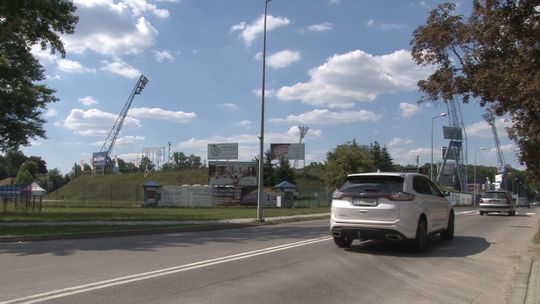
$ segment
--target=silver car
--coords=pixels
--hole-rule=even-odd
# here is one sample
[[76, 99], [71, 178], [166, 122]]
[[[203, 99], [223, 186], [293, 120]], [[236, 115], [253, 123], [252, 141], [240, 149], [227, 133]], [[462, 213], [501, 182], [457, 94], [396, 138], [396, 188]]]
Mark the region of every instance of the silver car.
[[512, 198], [511, 193], [504, 191], [488, 191], [483, 194], [480, 200], [479, 205], [479, 214], [482, 215], [492, 212], [507, 213], [512, 216], [516, 214], [516, 204]]

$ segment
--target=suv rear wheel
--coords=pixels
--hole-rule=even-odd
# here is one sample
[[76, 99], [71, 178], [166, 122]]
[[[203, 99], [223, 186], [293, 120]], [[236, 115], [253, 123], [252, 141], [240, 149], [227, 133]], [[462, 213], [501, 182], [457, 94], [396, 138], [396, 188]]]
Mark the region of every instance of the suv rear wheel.
[[413, 250], [416, 252], [421, 252], [425, 250], [427, 245], [427, 225], [426, 221], [424, 217], [421, 217], [418, 223], [417, 227], [416, 236], [414, 240], [413, 241]]
[[454, 213], [452, 212], [450, 212], [448, 220], [447, 228], [446, 230], [441, 232], [440, 235], [441, 239], [444, 240], [452, 240], [454, 236]]
[[334, 236], [333, 239], [336, 245], [341, 248], [349, 248], [351, 245], [353, 240], [347, 237], [341, 236]]

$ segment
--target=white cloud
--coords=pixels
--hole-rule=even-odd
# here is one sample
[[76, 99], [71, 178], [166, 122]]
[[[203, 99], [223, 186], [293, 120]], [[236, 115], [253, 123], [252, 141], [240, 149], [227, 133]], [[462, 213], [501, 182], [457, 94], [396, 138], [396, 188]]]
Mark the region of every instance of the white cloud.
[[38, 59], [41, 64], [43, 65], [52, 64], [56, 62], [59, 58], [58, 55], [52, 54], [51, 54], [49, 50], [42, 50], [40, 45], [38, 44], [37, 44], [32, 46], [31, 50], [31, 54]]
[[228, 109], [233, 110], [237, 110], [241, 108], [237, 105], [233, 103], [223, 103], [225, 104], [220, 104], [220, 106], [221, 106]]
[[[106, 112], [94, 108], [89, 110], [77, 109], [72, 109], [70, 113], [63, 122], [58, 124], [74, 131], [75, 134], [86, 136], [92, 136], [108, 134], [108, 133], [113, 126], [118, 116], [119, 115]], [[130, 117], [126, 117], [123, 127], [124, 129], [129, 128], [137, 128], [141, 127], [140, 121]]]
[[160, 63], [166, 60], [171, 61], [173, 61], [175, 58], [169, 50], [157, 51], [153, 51], [156, 61], [160, 62]]
[[291, 115], [287, 116], [287, 121], [293, 123], [316, 124], [343, 124], [347, 123], [368, 122], [374, 122], [380, 119], [375, 113], [366, 110], [343, 112], [334, 112], [324, 109], [322, 110], [316, 110], [298, 115]]
[[155, 119], [166, 120], [175, 122], [180, 123], [186, 123], [191, 121], [196, 118], [196, 114], [192, 112], [187, 113], [182, 111], [171, 111], [158, 108], [150, 108], [143, 107], [139, 108], [133, 108], [129, 110], [128, 116], [130, 116], [142, 119]]
[[329, 4], [333, 4], [336, 5], [340, 3], [340, 0], [329, 0]]
[[[265, 90], [265, 97], [271, 97], [275, 95], [275, 91], [273, 90]], [[255, 96], [261, 97], [262, 93], [262, 91], [259, 87], [259, 89], [255, 89], [252, 91]]]
[[117, 56], [125, 54], [139, 54], [155, 43], [158, 32], [146, 18], [140, 15], [146, 12], [150, 12], [159, 17], [164, 17], [169, 13], [164, 10], [157, 9], [154, 5], [142, 0], [131, 0], [121, 1], [116, 3], [111, 0], [76, 0], [78, 20], [76, 32], [72, 35], [66, 35], [62, 37], [68, 53], [74, 53], [81, 54], [90, 51], [100, 54]]
[[398, 146], [403, 145], [410, 144], [414, 142], [410, 139], [408, 139], [398, 138], [396, 137], [392, 139], [388, 145], [390, 147]]
[[[246, 46], [250, 46], [254, 40], [258, 37], [263, 34], [264, 26], [264, 15], [263, 15], [250, 24], [245, 23], [247, 22], [242, 22], [231, 27], [231, 32], [240, 31], [240, 36]], [[284, 17], [275, 17], [271, 15], [267, 15], [267, 33], [275, 29], [289, 24], [290, 20]]]
[[311, 31], [317, 32], [328, 31], [333, 29], [333, 24], [329, 22], [324, 22], [326, 23], [312, 25], [308, 27], [308, 30]]
[[121, 60], [117, 58], [114, 62], [110, 62], [104, 61], [104, 66], [100, 69], [104, 70], [120, 75], [127, 78], [135, 78], [139, 77], [142, 73], [138, 70], [130, 66]]
[[420, 107], [418, 106], [419, 105], [402, 102], [400, 105], [401, 114], [400, 114], [402, 117], [409, 118], [413, 116], [419, 112], [420, 111]]
[[[145, 137], [141, 136], [120, 136], [115, 142], [115, 146], [114, 144], [115, 149], [119, 148], [120, 147], [132, 146], [138, 142], [141, 142], [145, 140]], [[92, 145], [97, 146], [102, 146], [104, 142], [105, 141], [98, 141], [93, 143], [92, 144]]]
[[355, 103], [375, 100], [379, 94], [415, 90], [417, 81], [426, 78], [429, 74], [428, 70], [415, 64], [409, 51], [400, 50], [390, 54], [379, 56], [372, 55], [360, 50], [356, 50], [345, 54], [335, 55], [327, 60], [323, 65], [309, 71], [310, 81], [280, 88], [277, 93], [277, 97], [284, 101], [299, 100], [304, 103], [316, 106], [327, 106], [331, 108], [348, 108], [353, 107]]
[[[468, 137], [489, 138], [493, 138], [493, 134], [491, 126], [485, 121], [480, 121], [467, 126], [466, 127], [466, 133]], [[497, 131], [499, 137], [506, 136], [507, 133], [506, 128], [511, 127], [512, 123], [508, 120], [504, 119], [496, 119], [495, 124]]]
[[91, 72], [95, 72], [95, 69], [88, 69], [83, 66], [80, 62], [66, 59], [59, 59], [57, 62], [57, 66], [60, 71], [67, 73], [78, 73]]
[[252, 122], [248, 120], [244, 120], [239, 122], [236, 124], [243, 128], [247, 130], [251, 129]]
[[100, 103], [91, 96], [87, 96], [85, 97], [80, 98], [77, 100], [83, 104], [83, 105], [88, 106], [95, 105]]
[[366, 24], [368, 27], [371, 27], [375, 25], [375, 20], [373, 19], [371, 19], [367, 21]]
[[45, 114], [46, 117], [53, 117], [58, 116], [59, 112], [57, 110], [53, 109], [48, 109]]
[[267, 62], [266, 62], [268, 66], [274, 69], [279, 69], [284, 68], [297, 61], [301, 58], [300, 52], [288, 50], [283, 50], [281, 51], [273, 54], [269, 56], [268, 55]]

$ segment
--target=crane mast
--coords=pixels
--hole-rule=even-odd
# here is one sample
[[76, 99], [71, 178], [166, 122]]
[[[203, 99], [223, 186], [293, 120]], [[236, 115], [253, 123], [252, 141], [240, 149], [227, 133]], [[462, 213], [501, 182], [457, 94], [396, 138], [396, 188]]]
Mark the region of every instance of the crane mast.
[[102, 146], [100, 152], [94, 153], [92, 159], [94, 175], [103, 175], [105, 167], [110, 160], [110, 156], [114, 146], [118, 138], [124, 122], [135, 96], [141, 94], [144, 88], [149, 81], [144, 75], [141, 75], [138, 80], [137, 83], [128, 98], [121, 112], [117, 118], [114, 124]]
[[495, 181], [495, 190], [500, 190], [506, 178], [506, 165], [503, 152], [502, 151], [501, 146], [498, 134], [495, 124], [495, 117], [492, 112], [489, 111], [482, 115], [484, 119], [491, 127], [494, 138], [497, 158], [498, 164], [498, 174]]

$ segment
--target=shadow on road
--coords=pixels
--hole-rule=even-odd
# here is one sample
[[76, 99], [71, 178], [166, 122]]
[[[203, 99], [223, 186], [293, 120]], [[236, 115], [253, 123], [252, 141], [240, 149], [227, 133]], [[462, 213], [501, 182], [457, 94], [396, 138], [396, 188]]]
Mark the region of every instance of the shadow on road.
[[207, 231], [185, 232], [177, 232], [164, 234], [106, 237], [83, 239], [75, 239], [40, 241], [12, 243], [0, 243], [0, 254], [16, 254], [21, 256], [45, 254], [52, 254], [58, 256], [67, 256], [72, 255], [79, 251], [131, 251], [152, 252], [164, 247], [171, 247], [184, 248], [208, 244], [231, 243], [246, 243], [264, 240], [285, 240], [290, 239], [294, 240], [315, 238], [328, 235], [328, 226], [314, 225], [293, 225], [285, 224], [276, 226], [272, 225], [256, 227], [239, 228], [238, 224], [234, 229], [222, 229]]
[[423, 253], [414, 253], [408, 243], [401, 242], [381, 241], [368, 241], [360, 243], [353, 243], [353, 246], [347, 251], [367, 254], [393, 256], [420, 257], [464, 257], [474, 255], [482, 252], [486, 250], [490, 247], [490, 243], [484, 238], [468, 236], [455, 236], [452, 241], [443, 241], [435, 235], [428, 240], [428, 247]]

